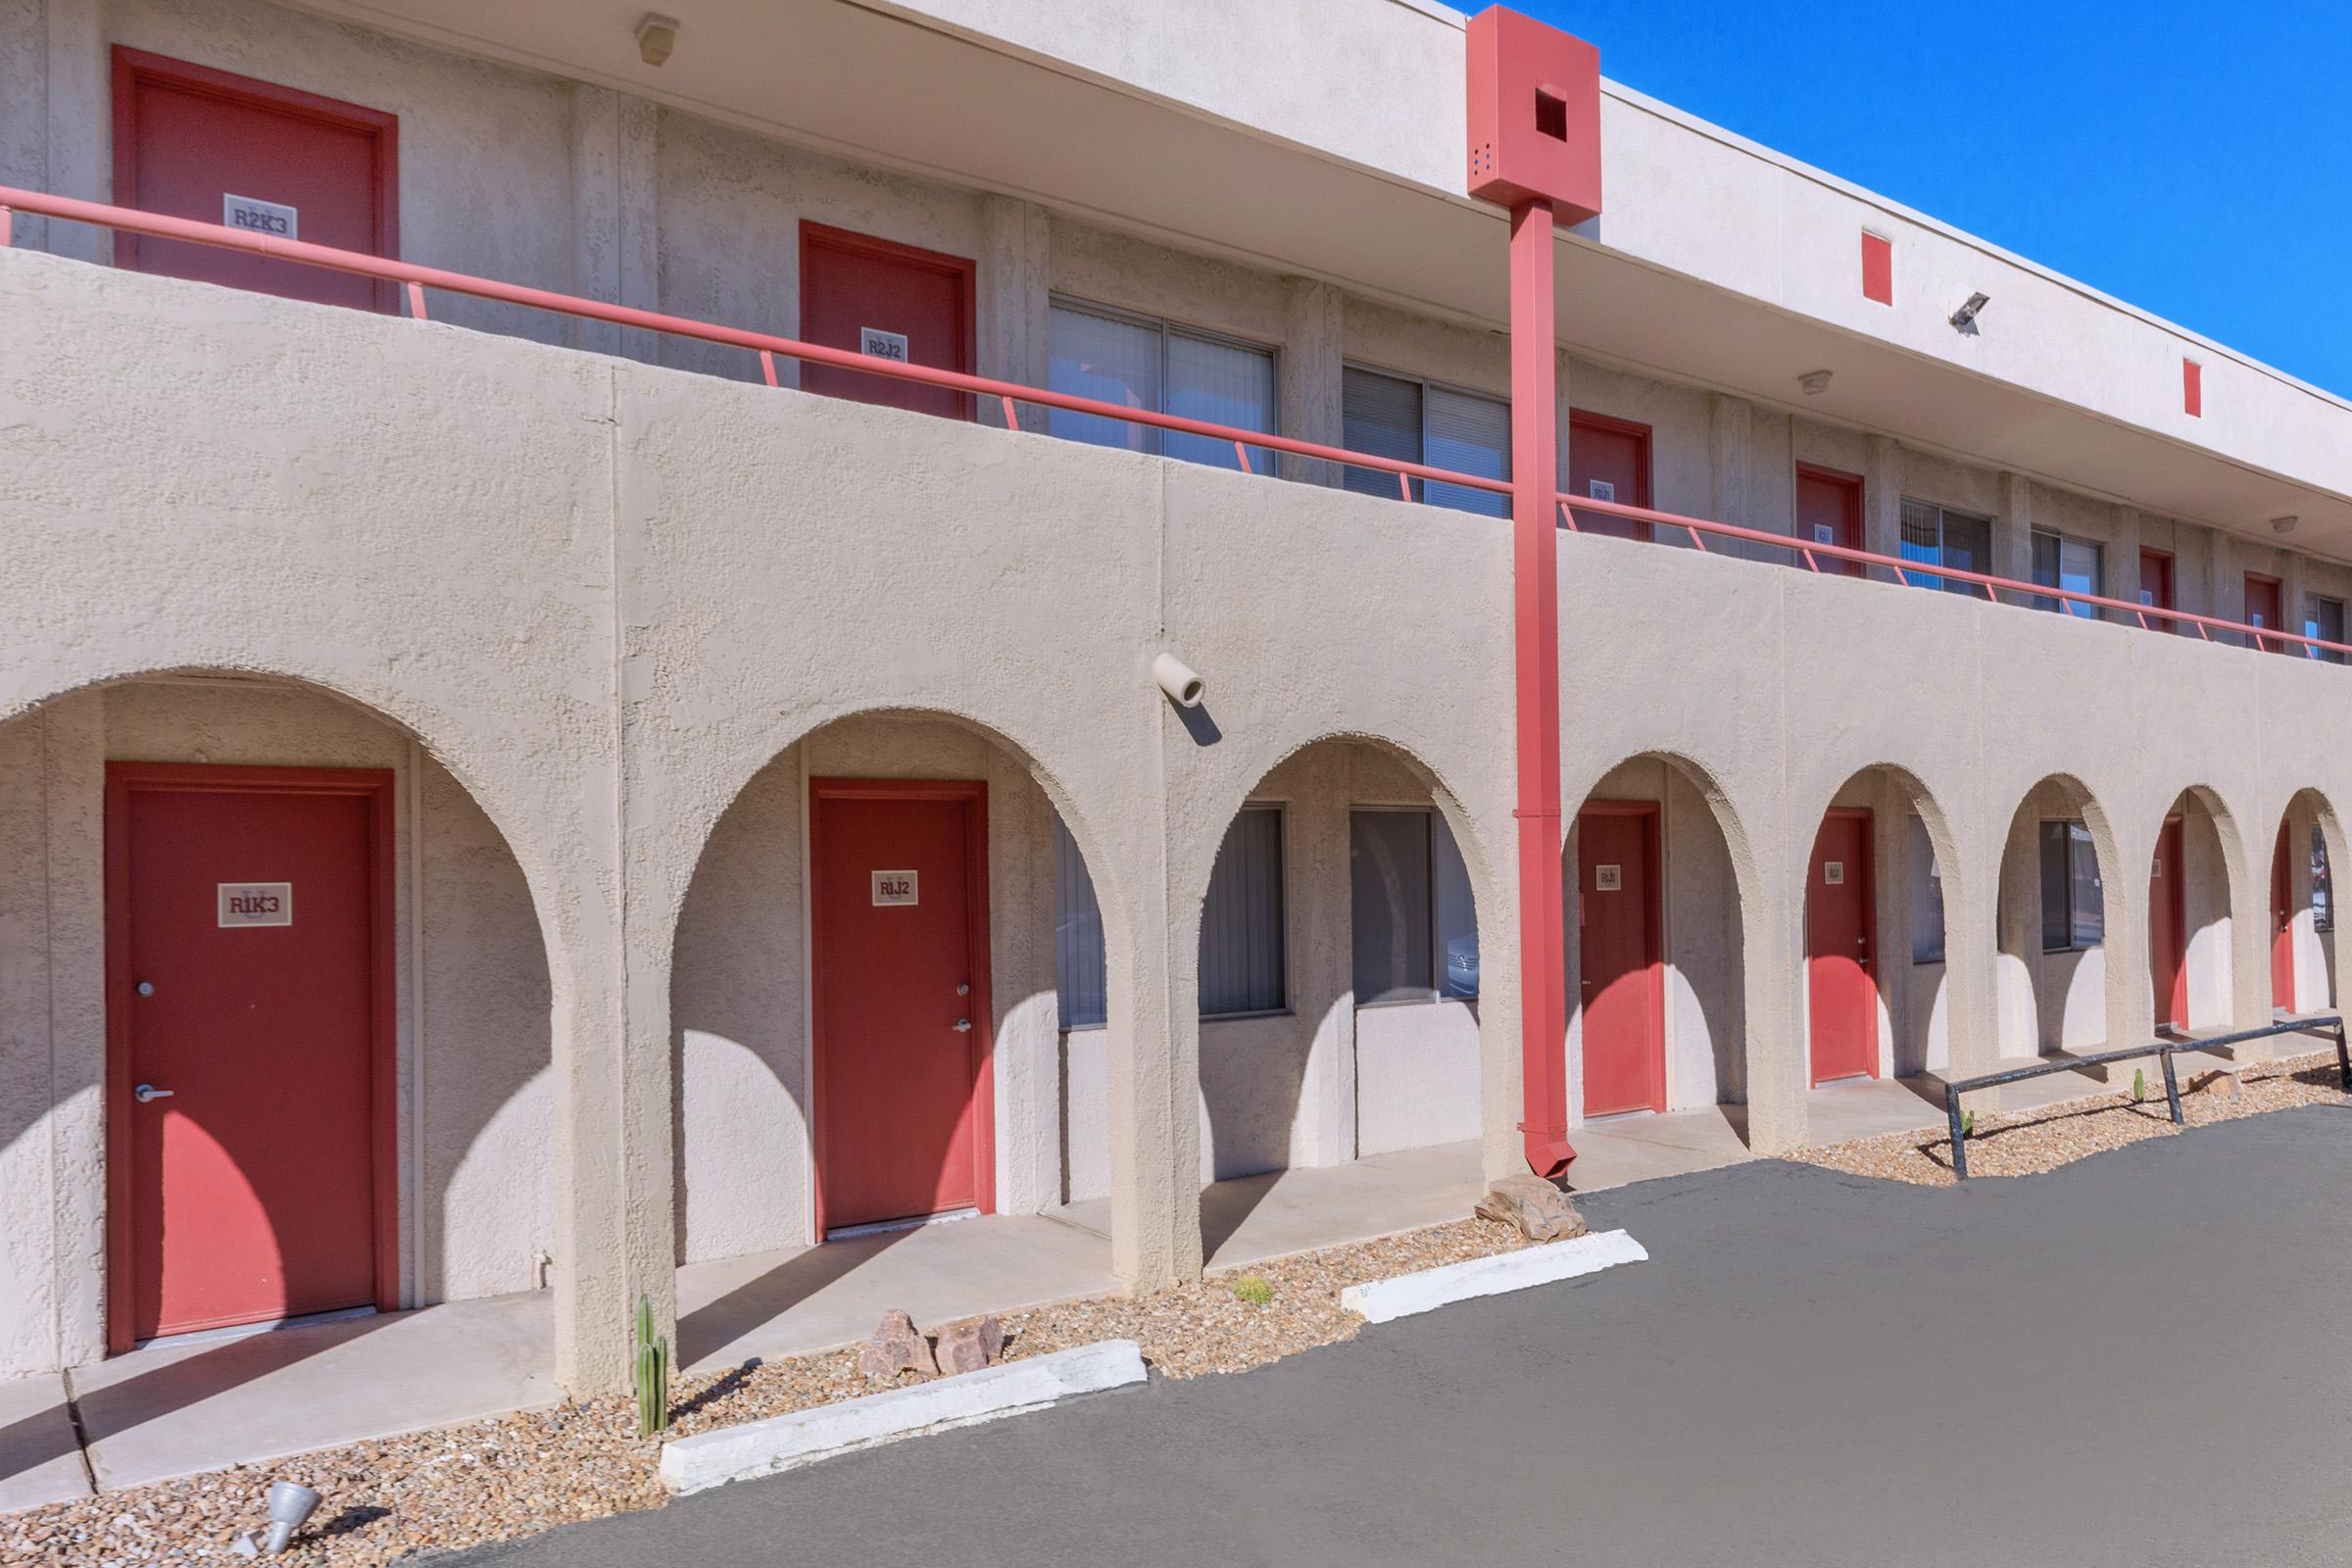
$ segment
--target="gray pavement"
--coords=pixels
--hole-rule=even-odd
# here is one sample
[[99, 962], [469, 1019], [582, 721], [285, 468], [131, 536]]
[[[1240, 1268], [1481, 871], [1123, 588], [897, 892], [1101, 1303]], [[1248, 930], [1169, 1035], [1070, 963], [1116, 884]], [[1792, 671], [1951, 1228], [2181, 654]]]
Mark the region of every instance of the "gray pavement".
[[1628, 1227], [1653, 1259], [1589, 1279], [1453, 1307], [1245, 1375], [1167, 1384], [891, 1447], [442, 1562], [581, 1568], [645, 1564], [1071, 1565], [1155, 1565], [1566, 1564], [2280, 1564], [2352, 1562], [2343, 1453], [2352, 1437], [2352, 1114], [2314, 1106], [2145, 1143], [2029, 1181], [1983, 1180], [1957, 1192], [1893, 1186], [1770, 1160], [1625, 1188], [1584, 1200], [1595, 1227]]

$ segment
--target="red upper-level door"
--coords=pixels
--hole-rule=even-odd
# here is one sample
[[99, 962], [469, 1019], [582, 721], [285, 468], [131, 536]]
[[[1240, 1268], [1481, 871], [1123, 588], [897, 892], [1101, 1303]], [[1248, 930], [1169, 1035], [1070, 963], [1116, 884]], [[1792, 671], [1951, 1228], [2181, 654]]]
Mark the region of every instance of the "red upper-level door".
[[[397, 255], [397, 118], [391, 114], [120, 46], [114, 52], [115, 199], [118, 205], [379, 256]], [[116, 237], [116, 261], [125, 268], [312, 301], [392, 312], [399, 308], [394, 285], [296, 262], [182, 242], [123, 234]]]
[[[2281, 584], [2279, 579], [2261, 574], [2248, 572], [2244, 580], [2244, 618], [2246, 623], [2268, 633], [2285, 630], [2281, 613]], [[2258, 637], [2253, 640], [2256, 646], [2274, 653], [2294, 653], [2296, 646], [2275, 637]]]
[[[801, 335], [806, 341], [893, 361], [971, 374], [975, 362], [975, 265], [970, 259], [900, 244], [811, 222], [801, 223]], [[974, 416], [970, 395], [841, 368], [808, 364], [802, 368], [803, 390], [962, 419]]]
[[[2167, 552], [2145, 548], [2140, 551], [2138, 601], [2143, 608], [2155, 610], [2177, 610], [2174, 581], [2174, 557]], [[2162, 617], [2150, 616], [2147, 622], [2152, 629], [2193, 632], [2193, 627], [2187, 623], [2173, 621]]]
[[[1796, 488], [1797, 538], [1806, 545], [1833, 545], [1855, 550], [1862, 549], [1863, 485], [1860, 476], [1800, 465], [1797, 469]], [[1811, 559], [1823, 573], [1863, 576], [1862, 564], [1820, 554]]]
[[[1571, 413], [1568, 490], [1572, 499], [1593, 498], [1646, 509], [1650, 507], [1650, 427], [1579, 410]], [[1580, 531], [1645, 540], [1652, 538], [1652, 525], [1646, 521], [1578, 508], [1573, 514]]]

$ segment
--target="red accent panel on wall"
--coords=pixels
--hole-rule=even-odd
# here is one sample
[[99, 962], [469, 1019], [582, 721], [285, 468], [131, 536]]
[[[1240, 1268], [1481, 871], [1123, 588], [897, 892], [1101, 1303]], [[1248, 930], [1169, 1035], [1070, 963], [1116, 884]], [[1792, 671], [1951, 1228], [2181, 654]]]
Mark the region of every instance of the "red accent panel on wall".
[[1582, 1035], [1585, 1114], [1665, 1109], [1661, 905], [1659, 884], [1659, 808], [1648, 802], [1589, 802], [1578, 816]]
[[2186, 415], [2192, 416], [2201, 416], [2201, 367], [2197, 362], [2184, 359], [2182, 363], [2183, 392], [2183, 408]]
[[817, 779], [810, 783], [815, 1125], [819, 1225], [827, 1229], [977, 1207], [994, 1208], [985, 785], [978, 782]]
[[[223, 222], [229, 197], [245, 198], [273, 220], [277, 209], [291, 209], [292, 238], [386, 257], [398, 255], [396, 115], [131, 49], [116, 47], [113, 59], [115, 199], [119, 205], [214, 223]], [[172, 240], [119, 233], [115, 241], [116, 262], [126, 269], [227, 285], [303, 300], [395, 313], [399, 308], [397, 286], [304, 264]]]
[[115, 763], [107, 764], [109, 1345], [120, 1351], [141, 1338], [364, 1305], [397, 1307], [398, 1266], [390, 773], [379, 771]]
[[1893, 302], [1892, 248], [1890, 239], [1865, 230], [1861, 236], [1861, 259], [1862, 292], [1867, 299], [1889, 307]]

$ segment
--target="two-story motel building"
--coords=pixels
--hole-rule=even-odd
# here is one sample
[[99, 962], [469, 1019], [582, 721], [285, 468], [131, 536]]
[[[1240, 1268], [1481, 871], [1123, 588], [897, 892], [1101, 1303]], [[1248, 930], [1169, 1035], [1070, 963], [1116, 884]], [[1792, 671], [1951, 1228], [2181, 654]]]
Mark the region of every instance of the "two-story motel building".
[[[1203, 1187], [1273, 1170], [1524, 1170], [1506, 220], [1464, 182], [1465, 19], [1428, 1], [673, 0], [674, 24], [565, 0], [19, 0], [0, 8], [0, 182], [15, 189], [0, 311], [0, 1373], [40, 1373], [223, 1325], [548, 1292], [563, 1385], [612, 1388], [640, 1294], [668, 1321], [696, 1270], [825, 1269], [844, 1232], [976, 1212], [958, 1245], [1019, 1276], [1021, 1238], [1053, 1212], [1102, 1285], [1181, 1282], [1203, 1267]], [[1728, 1118], [1758, 1153], [1798, 1147], [1840, 1095], [2330, 1004], [2337, 961], [2325, 888], [2351, 796], [2352, 408], [2239, 354], [1635, 92], [1601, 85], [1602, 213], [1554, 237], [1558, 487], [1574, 502], [1555, 537], [1564, 1031], [1548, 1040], [1572, 1140]], [[145, 213], [463, 274], [419, 283], [139, 230]], [[748, 332], [1171, 416], [1149, 423], [749, 347]], [[1153, 682], [1163, 653], [1205, 682], [1192, 709]]]

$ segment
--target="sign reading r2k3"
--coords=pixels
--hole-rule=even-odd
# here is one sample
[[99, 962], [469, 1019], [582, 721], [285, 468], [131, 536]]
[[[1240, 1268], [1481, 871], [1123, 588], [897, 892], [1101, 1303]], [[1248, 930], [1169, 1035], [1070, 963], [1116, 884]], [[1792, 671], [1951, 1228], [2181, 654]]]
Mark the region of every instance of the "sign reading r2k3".
[[222, 224], [227, 227], [292, 240], [298, 239], [298, 209], [292, 206], [225, 193], [222, 198]]

